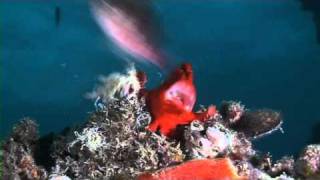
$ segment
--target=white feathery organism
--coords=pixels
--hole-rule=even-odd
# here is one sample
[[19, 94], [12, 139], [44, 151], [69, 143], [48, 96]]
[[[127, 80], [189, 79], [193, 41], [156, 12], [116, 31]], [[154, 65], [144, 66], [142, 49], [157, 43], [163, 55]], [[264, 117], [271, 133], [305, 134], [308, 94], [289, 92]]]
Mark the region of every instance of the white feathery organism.
[[93, 99], [101, 98], [102, 101], [106, 103], [108, 102], [125, 98], [129, 100], [133, 97], [137, 95], [139, 90], [141, 89], [140, 83], [137, 77], [137, 73], [135, 67], [132, 65], [127, 69], [125, 74], [117, 73], [113, 73], [106, 77], [102, 76], [99, 78], [101, 83], [101, 84], [90, 93], [88, 94], [88, 98]]
[[68, 145], [71, 147], [75, 144], [79, 142], [81, 143], [81, 148], [82, 150], [85, 146], [86, 147], [92, 152], [93, 152], [103, 147], [108, 145], [107, 141], [106, 143], [106, 138], [103, 134], [103, 132], [99, 131], [99, 128], [97, 127], [93, 127], [95, 128], [87, 128], [83, 129], [82, 133], [80, 133], [76, 131], [74, 132], [76, 137], [76, 139]]

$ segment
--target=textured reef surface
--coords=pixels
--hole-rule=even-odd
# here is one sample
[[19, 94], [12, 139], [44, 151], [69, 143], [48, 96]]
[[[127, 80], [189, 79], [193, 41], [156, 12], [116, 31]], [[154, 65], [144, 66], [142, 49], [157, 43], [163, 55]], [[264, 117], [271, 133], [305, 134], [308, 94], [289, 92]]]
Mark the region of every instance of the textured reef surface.
[[194, 110], [196, 99], [196, 90], [193, 80], [193, 73], [191, 64], [183, 64], [172, 73], [165, 82], [155, 89], [151, 90], [146, 89], [147, 76], [133, 67], [128, 68], [125, 73], [114, 73], [101, 79], [101, 83], [87, 96], [95, 100], [96, 111], [91, 113], [88, 119], [85, 123], [75, 127], [68, 127], [58, 134], [52, 133], [39, 137], [37, 124], [31, 118], [24, 118], [14, 127], [10, 136], [1, 144], [2, 148], [0, 152], [1, 159], [0, 164], [3, 168], [0, 172], [3, 179], [49, 179], [53, 180], [84, 179], [138, 179], [143, 180], [166, 179], [198, 179], [202, 180], [219, 179], [320, 179], [320, 144], [310, 145], [304, 148], [298, 157], [286, 156], [274, 162], [270, 154], [261, 152], [253, 148], [252, 141], [271, 133], [276, 130], [281, 130], [282, 118], [279, 112], [269, 109], [261, 109], [255, 110], [247, 109], [242, 103], [234, 101], [226, 101], [217, 106], [202, 107], [198, 110]]

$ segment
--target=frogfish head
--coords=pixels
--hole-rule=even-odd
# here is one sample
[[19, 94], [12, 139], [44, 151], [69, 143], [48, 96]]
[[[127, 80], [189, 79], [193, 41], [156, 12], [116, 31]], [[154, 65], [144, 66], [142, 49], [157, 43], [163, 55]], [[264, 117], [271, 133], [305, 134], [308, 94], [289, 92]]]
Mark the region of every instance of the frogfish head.
[[193, 108], [196, 101], [196, 91], [195, 87], [193, 83], [193, 73], [191, 64], [183, 64], [183, 65], [173, 73], [171, 78], [177, 80], [173, 82], [175, 83], [170, 84], [170, 85], [165, 93], [165, 99], [176, 106], [186, 111], [187, 111], [191, 112]]

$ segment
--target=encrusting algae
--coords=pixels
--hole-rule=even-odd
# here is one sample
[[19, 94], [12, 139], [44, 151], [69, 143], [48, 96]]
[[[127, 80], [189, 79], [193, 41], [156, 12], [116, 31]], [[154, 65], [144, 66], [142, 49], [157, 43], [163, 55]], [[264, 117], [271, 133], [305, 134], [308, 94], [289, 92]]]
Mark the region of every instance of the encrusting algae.
[[132, 65], [125, 74], [116, 73], [102, 79], [102, 84], [96, 88], [89, 96], [95, 99], [96, 111], [91, 114], [87, 122], [77, 127], [67, 128], [58, 134], [49, 134], [40, 138], [37, 133], [37, 125], [31, 119], [24, 119], [15, 126], [11, 135], [3, 144], [3, 150], [0, 154], [3, 158], [3, 179], [49, 179], [53, 180], [64, 179], [103, 179], [110, 180], [115, 179], [162, 180], [169, 179], [173, 180], [192, 179], [204, 180], [221, 179], [279, 179], [316, 179], [320, 177], [320, 145], [315, 144], [307, 146], [296, 161], [288, 155], [273, 163], [269, 154], [264, 154], [253, 148], [251, 141], [281, 128], [282, 121], [280, 113], [269, 109], [249, 110], [240, 102], [230, 101], [223, 102], [219, 109], [212, 105], [194, 112], [194, 107], [196, 99], [196, 89], [193, 83], [193, 73], [191, 64], [183, 64], [174, 71], [167, 81], [154, 90], [147, 90], [144, 86], [147, 80], [146, 75], [142, 72], [136, 71]]

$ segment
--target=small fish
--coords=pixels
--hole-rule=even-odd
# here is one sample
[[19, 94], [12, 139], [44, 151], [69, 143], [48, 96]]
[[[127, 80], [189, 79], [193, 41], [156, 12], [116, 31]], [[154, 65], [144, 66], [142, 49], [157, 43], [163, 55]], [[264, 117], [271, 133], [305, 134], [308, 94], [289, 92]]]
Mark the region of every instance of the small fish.
[[148, 61], [161, 67], [163, 67], [165, 62], [162, 54], [158, 46], [159, 38], [161, 35], [159, 26], [155, 17], [155, 13], [152, 8], [151, 0], [92, 0], [93, 12], [98, 23], [106, 35], [108, 35], [111, 39], [118, 47], [139, 60], [143, 59]]
[[56, 6], [55, 9], [55, 23], [57, 27], [60, 25], [61, 17], [61, 11], [59, 6]]

